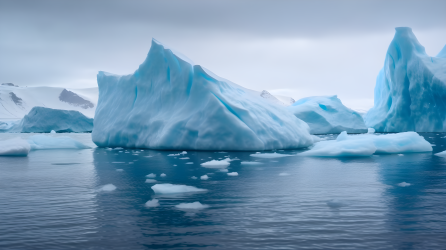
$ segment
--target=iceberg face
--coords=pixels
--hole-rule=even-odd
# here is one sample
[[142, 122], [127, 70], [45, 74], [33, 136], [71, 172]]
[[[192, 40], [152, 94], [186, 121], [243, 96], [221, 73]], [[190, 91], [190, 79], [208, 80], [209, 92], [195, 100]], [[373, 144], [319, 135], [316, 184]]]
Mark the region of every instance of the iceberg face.
[[336, 140], [322, 141], [317, 143], [308, 151], [301, 153], [300, 155], [308, 156], [331, 157], [346, 157], [369, 156], [376, 154], [396, 154], [407, 153], [428, 152], [432, 151], [432, 147], [430, 143], [426, 141], [423, 137], [414, 132], [407, 132], [395, 134], [386, 134], [382, 135], [368, 134], [348, 136], [345, 131], [338, 136]]
[[401, 27], [403, 28], [396, 28], [396, 32], [387, 52], [383, 69], [379, 73], [376, 82], [374, 97], [374, 107], [365, 115], [365, 122], [368, 127], [372, 127], [378, 132], [401, 132], [405, 131], [428, 132], [441, 132], [446, 131], [446, 104], [444, 101], [446, 98], [446, 47], [435, 57], [431, 57], [426, 54], [424, 47], [420, 44], [410, 28]]
[[321, 96], [309, 97], [298, 100], [293, 104], [287, 107], [296, 117], [304, 121], [309, 125], [311, 134], [328, 134], [339, 133], [346, 130], [349, 133], [367, 133], [367, 128], [361, 115], [357, 112], [345, 107], [335, 94], [334, 96]]
[[87, 117], [78, 111], [70, 110], [61, 110], [42, 107], [34, 107], [22, 120], [10, 128], [7, 132], [34, 133], [50, 133], [52, 130], [58, 133], [69, 132], [91, 132], [93, 128], [93, 119]]
[[154, 39], [147, 58], [132, 75], [120, 76], [99, 72], [98, 76], [99, 96], [92, 135], [93, 140], [99, 147], [115, 147], [163, 149], [218, 150], [257, 150], [286, 149], [306, 147], [314, 143], [308, 131], [308, 125], [297, 118], [284, 108], [266, 101], [261, 96], [253, 94], [251, 90], [246, 89], [216, 75], [167, 48]]

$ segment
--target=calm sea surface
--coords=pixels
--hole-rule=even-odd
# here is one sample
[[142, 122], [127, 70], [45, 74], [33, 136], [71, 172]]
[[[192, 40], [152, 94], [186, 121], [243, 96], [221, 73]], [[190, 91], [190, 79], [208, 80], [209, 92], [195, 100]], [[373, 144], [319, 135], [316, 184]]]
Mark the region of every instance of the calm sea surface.
[[[250, 156], [253, 152], [190, 152], [180, 157], [166, 156], [180, 151], [127, 150], [122, 152], [93, 148], [84, 150], [41, 150], [31, 152], [28, 157], [0, 157], [0, 249], [218, 249], [446, 249], [446, 159], [429, 153], [399, 155], [386, 155], [358, 158], [315, 158], [296, 156], [267, 159], [261, 159]], [[183, 184], [207, 189], [207, 192], [172, 195], [155, 195], [151, 188], [156, 183], [145, 183], [146, 174], [156, 173], [158, 183]], [[259, 161], [258, 165], [241, 165], [239, 161], [232, 161], [228, 172], [238, 172], [239, 176], [230, 176], [218, 170], [201, 167], [200, 163], [225, 156], [236, 157], [244, 161]], [[434, 153], [446, 150], [446, 134], [424, 133], [424, 138], [434, 145]], [[175, 205], [197, 201], [210, 207], [200, 210], [177, 209]], [[66, 134], [93, 147], [90, 134]], [[143, 204], [155, 197], [161, 206], [148, 208]], [[101, 186], [112, 183], [117, 189], [110, 192], [100, 191]], [[0, 140], [18, 136], [26, 137], [30, 135], [0, 134]], [[297, 154], [303, 150], [277, 151], [284, 154]], [[209, 180], [200, 180], [200, 175], [209, 175]], [[412, 184], [405, 187], [398, 186], [403, 182]], [[165, 172], [165, 177], [158, 176]]]

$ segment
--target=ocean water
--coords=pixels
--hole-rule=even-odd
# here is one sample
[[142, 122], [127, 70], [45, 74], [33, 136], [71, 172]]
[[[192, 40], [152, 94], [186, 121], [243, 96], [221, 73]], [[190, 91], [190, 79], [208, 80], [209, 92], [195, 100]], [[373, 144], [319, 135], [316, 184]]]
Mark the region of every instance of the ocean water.
[[[384, 155], [356, 158], [320, 158], [302, 157], [297, 154], [303, 150], [277, 151], [292, 156], [280, 158], [261, 159], [250, 156], [253, 152], [199, 152], [189, 151], [183, 156], [166, 156], [181, 151], [127, 150], [107, 150], [100, 147], [83, 150], [43, 150], [31, 152], [28, 157], [0, 157], [0, 249], [295, 249], [446, 249], [446, 159], [429, 153], [397, 155]], [[184, 184], [208, 190], [204, 192], [169, 195], [155, 195], [151, 187], [158, 183]], [[237, 172], [239, 176], [230, 176], [216, 169], [203, 168], [199, 163], [226, 157], [241, 159], [230, 163], [229, 172]], [[424, 133], [424, 137], [434, 145], [434, 153], [446, 150], [446, 134]], [[202, 210], [178, 209], [176, 204], [197, 202], [210, 206]], [[67, 134], [72, 137], [92, 146], [90, 134]], [[159, 200], [159, 206], [148, 208], [143, 204], [154, 198]], [[155, 173], [157, 183], [146, 183], [146, 174]], [[113, 184], [117, 190], [107, 192], [100, 189], [107, 184]], [[17, 134], [0, 134], [0, 140], [17, 136]], [[241, 165], [240, 161], [258, 161], [257, 165]], [[205, 173], [210, 179], [199, 180]], [[411, 184], [403, 187], [398, 184], [403, 182]]]

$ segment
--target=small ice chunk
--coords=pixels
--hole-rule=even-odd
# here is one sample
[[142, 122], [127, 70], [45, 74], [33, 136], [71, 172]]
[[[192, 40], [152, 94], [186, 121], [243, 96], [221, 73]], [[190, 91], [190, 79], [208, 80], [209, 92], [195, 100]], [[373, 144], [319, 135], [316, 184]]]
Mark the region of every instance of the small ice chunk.
[[403, 182], [396, 184], [401, 187], [404, 187], [411, 186], [411, 184], [406, 182]]
[[112, 184], [107, 184], [105, 185], [101, 187], [100, 187], [99, 191], [111, 192], [112, 191], [116, 190], [116, 186]]
[[150, 179], [146, 179], [145, 183], [156, 183], [157, 181], [158, 180]]
[[183, 158], [178, 158], [184, 160], [187, 159], [191, 159], [188, 157], [181, 157]]
[[160, 174], [160, 177], [166, 177], [166, 175], [167, 174], [164, 173]]
[[188, 162], [185, 164], [195, 164], [192, 162]]
[[203, 167], [208, 168], [225, 168], [229, 166], [231, 160], [228, 158], [221, 160], [213, 160], [199, 164]]
[[145, 204], [146, 207], [158, 207], [159, 205], [159, 200], [157, 199], [154, 199], [147, 201]]
[[236, 172], [231, 172], [226, 174], [229, 176], [238, 176], [238, 173]]
[[222, 169], [219, 169], [220, 172], [228, 172], [228, 169], [224, 169], [226, 168]]
[[122, 169], [116, 169], [116, 171], [121, 172], [125, 170]]
[[179, 156], [181, 154], [169, 154], [166, 156]]
[[244, 161], [242, 161], [241, 164], [244, 165], [259, 165], [264, 163], [258, 162]]
[[55, 134], [57, 132], [53, 130], [50, 131], [51, 134]]
[[373, 128], [368, 128], [368, 132], [366, 133], [370, 134], [374, 134], [375, 133], [375, 129]]
[[207, 180], [210, 178], [206, 175], [204, 175], [199, 178], [202, 180]]
[[186, 203], [181, 203], [175, 206], [176, 208], [181, 209], [196, 209], [194, 210], [204, 209], [209, 207], [208, 205], [204, 205], [197, 201], [198, 202]]
[[188, 153], [185, 151], [181, 152], [180, 154], [184, 155]]
[[202, 189], [191, 186], [183, 185], [177, 185], [171, 184], [165, 183], [167, 184], [156, 184], [150, 188], [157, 194], [171, 194], [178, 193], [197, 192], [202, 192], [207, 191], [206, 189]]
[[177, 166], [175, 163], [173, 166]]
[[287, 173], [283, 172], [284, 173], [280, 173], [279, 176], [288, 176], [291, 174]]
[[279, 154], [275, 152], [273, 153], [266, 153], [262, 154], [258, 153], [249, 155], [252, 157], [265, 158], [276, 158], [292, 156], [294, 155], [283, 154]]
[[152, 173], [147, 175], [146, 174], [146, 178], [155, 178], [156, 176], [156, 174]]

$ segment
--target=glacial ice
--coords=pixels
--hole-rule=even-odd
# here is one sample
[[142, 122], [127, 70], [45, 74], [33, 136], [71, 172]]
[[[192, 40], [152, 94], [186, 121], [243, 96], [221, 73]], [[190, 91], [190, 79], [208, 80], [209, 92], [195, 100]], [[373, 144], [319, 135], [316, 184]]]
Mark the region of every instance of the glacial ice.
[[398, 27], [396, 31], [395, 35], [387, 51], [385, 58], [384, 66], [379, 73], [376, 82], [374, 94], [374, 107], [365, 115], [365, 122], [368, 127], [372, 127], [378, 132], [402, 132], [406, 131], [425, 132], [442, 132], [446, 131], [446, 79], [446, 47], [435, 57], [427, 56], [425, 49], [419, 42], [409, 27]]
[[299, 148], [310, 146], [313, 142], [308, 130], [308, 125], [291, 114], [287, 109], [267, 101], [251, 91], [218, 76], [169, 49], [154, 39], [151, 48], [146, 59], [132, 75], [119, 76], [103, 72], [98, 72], [99, 99], [96, 111], [92, 139], [99, 147], [117, 147], [162, 149], [219, 150], [265, 150]]
[[206, 189], [202, 189], [191, 186], [183, 185], [178, 185], [166, 183], [167, 184], [156, 184], [150, 188], [156, 193], [154, 194], [173, 194], [178, 193], [197, 192], [202, 192], [207, 191]]
[[299, 154], [305, 156], [336, 157], [370, 156], [374, 154], [392, 154], [407, 153], [428, 152], [432, 151], [432, 146], [421, 136], [414, 132], [406, 132], [395, 134], [387, 134], [379, 135], [373, 134], [351, 135], [350, 136], [344, 131], [334, 140], [322, 141], [317, 143], [307, 151]]
[[43, 135], [32, 135], [34, 136], [30, 136], [27, 140], [31, 147], [31, 150], [57, 149], [86, 149], [90, 148], [90, 147], [82, 143], [67, 136], [54, 137]]
[[336, 95], [333, 96], [321, 96], [307, 97], [299, 100], [290, 106], [287, 107], [296, 117], [304, 121], [309, 125], [311, 134], [328, 134], [339, 133], [346, 130], [349, 133], [367, 133], [367, 128], [361, 115], [357, 112], [344, 106], [341, 101]]
[[5, 141], [0, 141], [0, 156], [27, 156], [31, 148], [29, 143], [25, 140], [20, 138], [12, 138], [14, 139], [3, 140]]
[[78, 111], [70, 110], [61, 110], [42, 107], [34, 107], [22, 120], [10, 128], [7, 132], [30, 133], [50, 133], [52, 130], [58, 133], [71, 132], [91, 132], [93, 128], [93, 119], [87, 117]]

